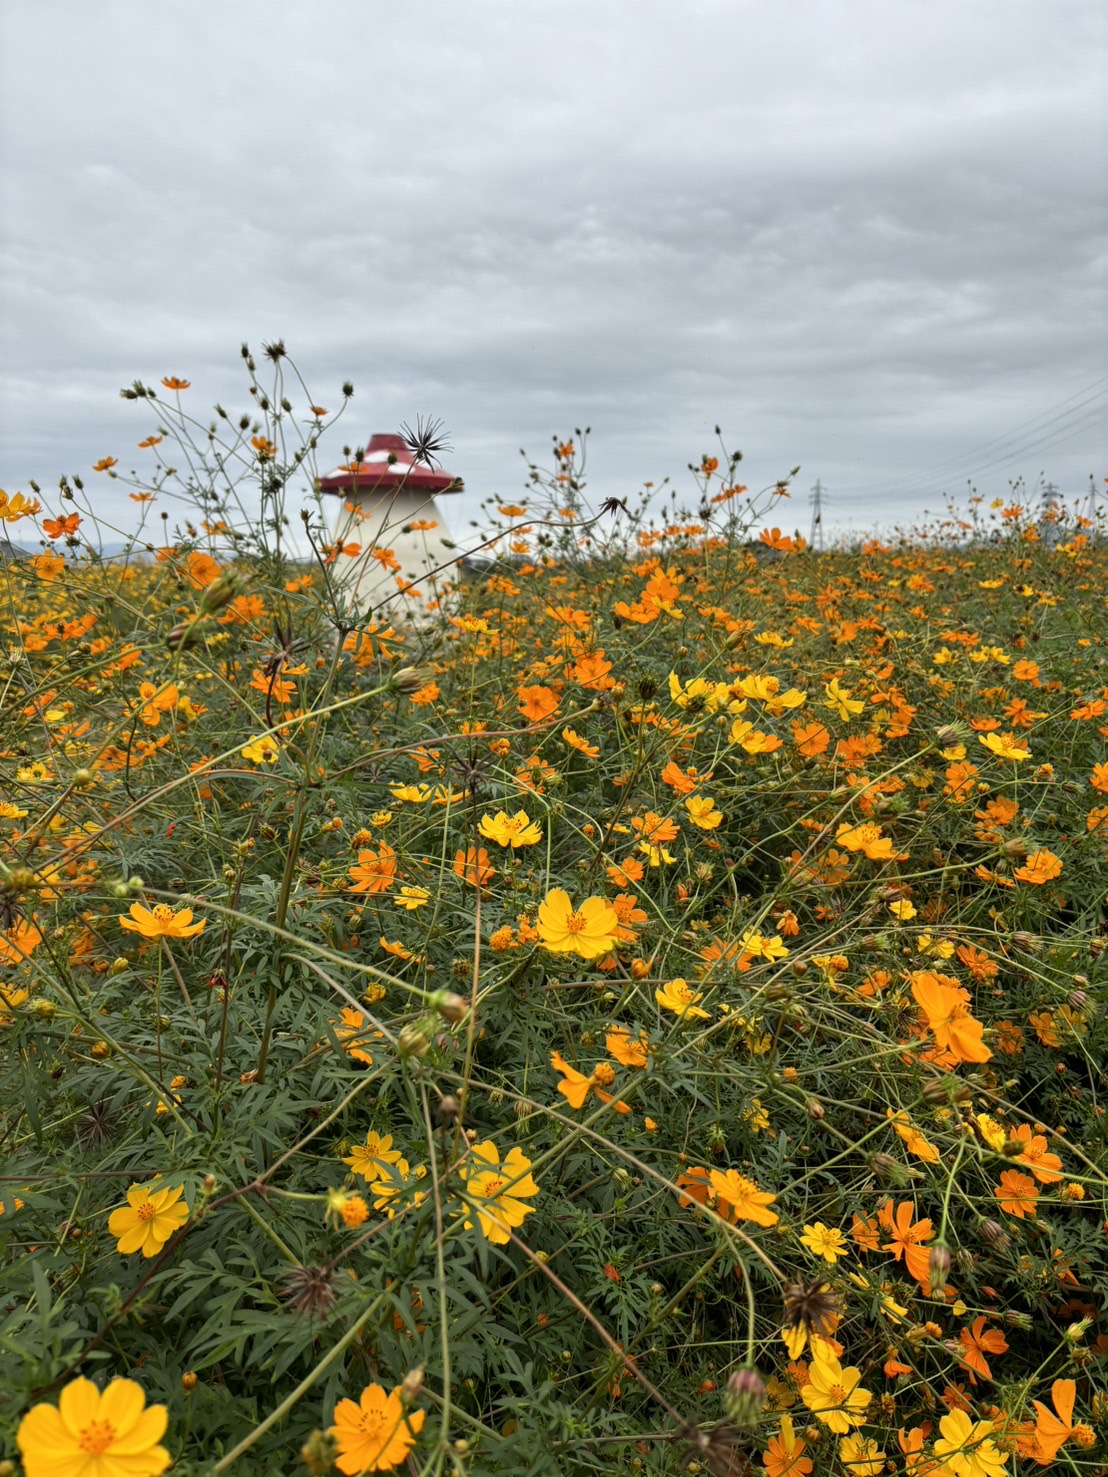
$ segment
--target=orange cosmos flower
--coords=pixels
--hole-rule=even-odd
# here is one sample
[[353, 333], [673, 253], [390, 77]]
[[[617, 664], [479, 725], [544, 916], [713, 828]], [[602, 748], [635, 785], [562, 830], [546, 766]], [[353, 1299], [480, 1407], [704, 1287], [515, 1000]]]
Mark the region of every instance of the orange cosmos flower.
[[883, 1244], [881, 1249], [893, 1252], [895, 1260], [903, 1260], [909, 1274], [923, 1286], [930, 1286], [929, 1249], [924, 1243], [934, 1234], [930, 1219], [915, 1220], [916, 1207], [913, 1202], [902, 1202], [894, 1212], [890, 1200], [883, 1208], [879, 1218], [891, 1236], [890, 1242]]
[[786, 1414], [781, 1414], [779, 1432], [770, 1438], [766, 1451], [761, 1456], [769, 1477], [808, 1477], [813, 1467], [812, 1461], [803, 1455], [806, 1449], [805, 1442], [794, 1434], [791, 1418]]
[[983, 1062], [991, 1059], [992, 1053], [982, 1042], [983, 1025], [970, 1014], [967, 992], [954, 982], [947, 982], [946, 978], [927, 971], [919, 971], [912, 975], [912, 994], [924, 1013], [940, 1049], [951, 1054], [960, 1062]]
[[549, 687], [538, 685], [519, 687], [518, 694], [519, 699], [518, 711], [531, 722], [540, 722], [556, 711], [559, 705], [559, 698]]
[[645, 1068], [648, 1062], [649, 1054], [648, 1038], [645, 1032], [640, 1032], [638, 1038], [633, 1038], [627, 1027], [617, 1024], [608, 1031], [605, 1038], [606, 1051], [622, 1065], [637, 1069]]
[[1048, 849], [1042, 848], [1031, 853], [1024, 864], [1013, 872], [1015, 879], [1035, 885], [1041, 885], [1059, 876], [1063, 869], [1063, 865], [1060, 859]]
[[986, 1379], [993, 1379], [990, 1367], [985, 1358], [986, 1352], [995, 1356], [1005, 1353], [1009, 1347], [1003, 1334], [999, 1329], [985, 1329], [986, 1320], [984, 1316], [979, 1316], [970, 1327], [961, 1329], [959, 1333], [963, 1362], [969, 1371], [971, 1383], [976, 1384], [976, 1373], [980, 1374]]
[[75, 534], [81, 522], [80, 514], [74, 513], [63, 518], [55, 519], [46, 518], [42, 520], [42, 527], [49, 537], [54, 538]]
[[1062, 1179], [1062, 1162], [1057, 1155], [1047, 1150], [1047, 1139], [1042, 1135], [1034, 1133], [1029, 1125], [1021, 1124], [1010, 1135], [1011, 1140], [1025, 1144], [1025, 1148], [1018, 1158], [1018, 1162], [1029, 1168], [1036, 1179], [1043, 1183], [1049, 1183]]
[[1032, 1402], [1037, 1415], [1033, 1428], [1022, 1428], [1017, 1444], [1020, 1455], [1031, 1458], [1038, 1464], [1044, 1466], [1051, 1464], [1062, 1446], [1075, 1434], [1076, 1428], [1072, 1420], [1077, 1384], [1071, 1379], [1062, 1379], [1052, 1382], [1051, 1397], [1054, 1407], [1053, 1411], [1038, 1400]]
[[348, 1477], [394, 1469], [406, 1461], [425, 1420], [425, 1411], [419, 1410], [405, 1411], [399, 1386], [387, 1395], [382, 1385], [370, 1384], [363, 1391], [357, 1403], [349, 1398], [339, 1401], [334, 1410], [334, 1424], [328, 1433], [338, 1444], [337, 1469]]
[[1039, 1192], [1034, 1180], [1031, 1176], [1015, 1170], [1008, 1170], [1001, 1173], [1000, 1182], [993, 1192], [999, 1202], [1001, 1210], [1017, 1218], [1037, 1217], [1035, 1202]]
[[151, 910], [136, 902], [130, 906], [130, 919], [120, 914], [118, 920], [124, 929], [136, 932], [147, 938], [191, 938], [201, 933], [206, 925], [206, 920], [192, 924], [192, 910], [186, 908], [176, 912], [166, 904], [158, 904]]
[[485, 886], [496, 873], [496, 868], [492, 866], [486, 848], [476, 849], [472, 846], [464, 850], [458, 849], [453, 865], [453, 871], [468, 884], [474, 886]]
[[382, 841], [378, 850], [369, 847], [359, 852], [357, 864], [349, 869], [349, 874], [355, 884], [348, 889], [352, 892], [374, 895], [387, 891], [394, 883], [396, 876], [395, 851]]
[[[552, 1050], [550, 1060], [553, 1067], [562, 1074], [562, 1080], [559, 1084], [559, 1091], [566, 1099], [572, 1109], [582, 1109], [590, 1091], [594, 1092], [599, 1101], [604, 1104], [613, 1102], [611, 1094], [604, 1090], [615, 1083], [615, 1071], [608, 1062], [597, 1063], [589, 1077], [569, 1066], [558, 1052]], [[630, 1106], [622, 1102], [615, 1102], [613, 1106], [617, 1112], [625, 1115], [631, 1112]]]
[[776, 1196], [760, 1190], [755, 1182], [741, 1175], [734, 1168], [723, 1172], [714, 1169], [709, 1171], [709, 1184], [719, 1203], [719, 1213], [725, 1218], [733, 1221], [750, 1220], [763, 1227], [771, 1227], [778, 1222], [779, 1216], [767, 1208], [775, 1201]]

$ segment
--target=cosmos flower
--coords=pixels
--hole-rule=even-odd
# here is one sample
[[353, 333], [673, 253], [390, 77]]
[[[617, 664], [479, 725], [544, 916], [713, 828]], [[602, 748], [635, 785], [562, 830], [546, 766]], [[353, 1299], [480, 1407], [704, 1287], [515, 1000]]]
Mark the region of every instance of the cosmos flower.
[[120, 914], [118, 920], [124, 929], [136, 932], [149, 939], [162, 937], [183, 939], [193, 937], [202, 932], [206, 925], [206, 919], [192, 924], [192, 910], [185, 908], [176, 912], [166, 904], [156, 904], [151, 911], [136, 901], [130, 908], [130, 918]]
[[348, 1477], [358, 1477], [362, 1474], [391, 1470], [405, 1461], [424, 1423], [425, 1411], [412, 1409], [406, 1413], [401, 1397], [401, 1386], [387, 1394], [381, 1385], [371, 1384], [363, 1390], [357, 1402], [348, 1398], [339, 1401], [334, 1410], [334, 1423], [328, 1433], [338, 1444], [337, 1469]]
[[114, 1379], [102, 1393], [91, 1380], [78, 1376], [61, 1390], [57, 1407], [44, 1403], [34, 1406], [22, 1419], [15, 1437], [26, 1477], [132, 1477], [158, 1477], [171, 1463], [170, 1453], [159, 1443], [168, 1423], [165, 1405], [146, 1406], [143, 1388], [130, 1379]]

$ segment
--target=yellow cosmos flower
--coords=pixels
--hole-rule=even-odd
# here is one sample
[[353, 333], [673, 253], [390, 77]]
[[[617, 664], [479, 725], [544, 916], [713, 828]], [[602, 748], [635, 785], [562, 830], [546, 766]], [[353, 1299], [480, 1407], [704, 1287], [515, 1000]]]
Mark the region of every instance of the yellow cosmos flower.
[[400, 1152], [392, 1149], [392, 1135], [380, 1135], [374, 1131], [369, 1131], [364, 1142], [352, 1147], [350, 1156], [343, 1158], [342, 1162], [350, 1168], [353, 1173], [368, 1183], [372, 1183], [387, 1173], [388, 1167], [399, 1164], [402, 1158]]
[[709, 1019], [709, 1013], [697, 1007], [698, 1003], [703, 997], [701, 992], [694, 991], [682, 977], [666, 982], [663, 988], [655, 990], [655, 997], [658, 1004], [684, 1018], [695, 1019]]
[[431, 894], [428, 889], [418, 886], [403, 886], [400, 890], [400, 896], [394, 899], [396, 905], [408, 911], [414, 911], [428, 902]]
[[801, 1397], [805, 1404], [833, 1433], [846, 1435], [851, 1428], [865, 1424], [865, 1412], [870, 1402], [871, 1392], [859, 1387], [860, 1371], [854, 1367], [843, 1368], [829, 1347], [821, 1341], [809, 1365], [808, 1382], [801, 1389]]
[[941, 1464], [936, 1470], [938, 1474], [951, 1474], [955, 1477], [1002, 1477], [1008, 1455], [1000, 1451], [990, 1438], [994, 1430], [990, 1422], [972, 1422], [968, 1413], [956, 1409], [940, 1421], [941, 1438], [935, 1441], [934, 1451]]
[[536, 844], [542, 840], [543, 832], [537, 823], [531, 821], [526, 812], [521, 810], [511, 817], [501, 810], [494, 816], [485, 815], [479, 820], [478, 829], [482, 836], [503, 847], [516, 848]]
[[1030, 751], [1013, 740], [994, 733], [979, 734], [979, 741], [997, 757], [1017, 761], [1030, 757]]
[[109, 1217], [108, 1228], [111, 1235], [117, 1238], [117, 1251], [123, 1256], [140, 1250], [145, 1258], [155, 1257], [188, 1218], [190, 1208], [182, 1201], [183, 1187], [150, 1190], [141, 1186], [133, 1186], [127, 1193], [127, 1205], [114, 1210]]
[[854, 715], [862, 713], [865, 707], [864, 702], [852, 699], [849, 690], [841, 688], [836, 676], [825, 687], [825, 698], [822, 704], [832, 710], [844, 721], [848, 721]]
[[810, 1251], [832, 1265], [847, 1253], [846, 1241], [843, 1232], [837, 1229], [827, 1227], [823, 1222], [817, 1222], [811, 1225], [805, 1224], [800, 1240]]
[[328, 1433], [338, 1444], [337, 1469], [348, 1477], [373, 1472], [388, 1471], [404, 1463], [424, 1423], [426, 1412], [419, 1410], [405, 1411], [399, 1385], [387, 1395], [382, 1385], [372, 1384], [364, 1389], [358, 1402], [348, 1398], [339, 1401], [334, 1410], [334, 1424]]
[[587, 898], [576, 910], [564, 889], [556, 888], [548, 892], [538, 911], [538, 932], [544, 948], [553, 953], [573, 953], [587, 960], [598, 959], [610, 952], [617, 942], [620, 925], [616, 911], [605, 899], [595, 896]]
[[15, 1437], [26, 1477], [58, 1477], [61, 1473], [92, 1477], [157, 1477], [170, 1465], [170, 1453], [159, 1443], [168, 1425], [165, 1405], [145, 1406], [145, 1393], [137, 1383], [128, 1379], [114, 1379], [101, 1394], [92, 1381], [78, 1376], [61, 1390], [57, 1407], [45, 1403], [34, 1406], [22, 1419]]
[[700, 829], [711, 830], [718, 828], [724, 818], [722, 812], [716, 809], [714, 801], [706, 796], [694, 795], [686, 798], [685, 805], [691, 822]]
[[844, 1467], [852, 1477], [878, 1477], [883, 1470], [886, 1458], [886, 1453], [878, 1448], [875, 1440], [855, 1435], [850, 1435], [843, 1438], [838, 1444], [839, 1455]]
[[201, 933], [206, 925], [206, 919], [192, 924], [192, 911], [186, 908], [176, 912], [166, 904], [157, 904], [151, 911], [135, 901], [130, 908], [130, 918], [118, 914], [118, 920], [124, 929], [136, 932], [147, 938], [191, 938]]
[[752, 957], [765, 959], [772, 962], [787, 957], [790, 951], [783, 943], [781, 937], [777, 935], [767, 938], [757, 931], [747, 931], [741, 937], [741, 950]]
[[540, 1187], [530, 1175], [531, 1162], [518, 1147], [513, 1147], [501, 1163], [496, 1144], [491, 1140], [473, 1146], [469, 1157], [459, 1172], [465, 1186], [464, 1229], [472, 1229], [475, 1218], [486, 1238], [496, 1244], [508, 1244], [511, 1230], [520, 1226], [527, 1215], [536, 1209], [524, 1201], [538, 1194]]
[[243, 757], [252, 763], [261, 764], [275, 764], [279, 757], [279, 747], [272, 735], [263, 735], [252, 739], [240, 751]]

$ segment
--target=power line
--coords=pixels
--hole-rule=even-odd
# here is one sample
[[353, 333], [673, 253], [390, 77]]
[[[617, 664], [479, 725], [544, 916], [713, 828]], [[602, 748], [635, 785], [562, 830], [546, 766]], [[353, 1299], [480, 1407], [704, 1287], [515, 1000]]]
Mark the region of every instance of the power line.
[[1096, 403], [1108, 396], [1108, 376], [1103, 376], [1027, 421], [1021, 426], [959, 455], [947, 458], [895, 483], [881, 482], [858, 485], [842, 490], [846, 495], [873, 492], [926, 491], [959, 475], [967, 477], [1056, 444], [1059, 440], [1092, 428], [1101, 418], [1104, 408]]

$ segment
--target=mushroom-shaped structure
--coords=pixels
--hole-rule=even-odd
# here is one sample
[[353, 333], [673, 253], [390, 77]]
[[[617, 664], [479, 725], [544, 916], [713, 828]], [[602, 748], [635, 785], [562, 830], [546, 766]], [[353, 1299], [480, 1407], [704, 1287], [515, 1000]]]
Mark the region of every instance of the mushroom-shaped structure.
[[[457, 553], [437, 499], [464, 490], [461, 479], [417, 460], [402, 435], [374, 433], [360, 461], [348, 463], [317, 480], [320, 492], [341, 498], [333, 534], [339, 548], [359, 548], [356, 554], [337, 553], [334, 567], [361, 611], [388, 600], [386, 614], [411, 618], [439, 609], [456, 582]], [[449, 566], [436, 575], [431, 572], [445, 564]]]

